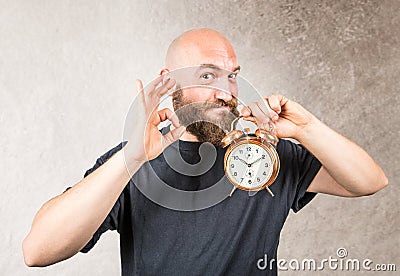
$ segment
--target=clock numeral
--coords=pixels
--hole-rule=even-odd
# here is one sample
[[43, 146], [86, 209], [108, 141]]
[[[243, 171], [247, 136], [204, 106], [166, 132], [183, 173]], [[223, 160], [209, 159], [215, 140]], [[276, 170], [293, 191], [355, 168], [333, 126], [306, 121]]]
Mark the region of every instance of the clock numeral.
[[268, 168], [269, 166], [269, 164], [267, 163], [265, 163], [265, 167]]
[[231, 164], [230, 167], [233, 168], [236, 166], [233, 164]]
[[260, 178], [258, 176], [257, 178], [257, 182], [260, 182]]
[[233, 175], [236, 176], [237, 176], [237, 172], [233, 172]]
[[256, 153], [260, 152], [259, 151], [258, 147], [256, 150]]
[[239, 153], [242, 154], [243, 154], [243, 150], [239, 150]]
[[265, 154], [263, 154], [262, 157], [262, 159], [265, 159]]
[[266, 176], [266, 172], [263, 172], [263, 175]]
[[245, 148], [248, 150], [246, 151], [251, 151], [252, 148], [250, 147]]
[[239, 157], [237, 156], [233, 156], [234, 161], [235, 160], [239, 160]]
[[252, 184], [252, 180], [248, 180], [248, 184]]
[[241, 179], [240, 182], [243, 182], [244, 178], [239, 178]]

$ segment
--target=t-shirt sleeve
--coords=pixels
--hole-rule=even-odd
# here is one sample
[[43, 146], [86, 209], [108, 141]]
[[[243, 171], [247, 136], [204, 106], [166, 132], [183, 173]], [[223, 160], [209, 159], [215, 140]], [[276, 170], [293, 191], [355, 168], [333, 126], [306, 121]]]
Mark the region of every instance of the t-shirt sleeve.
[[301, 144], [297, 144], [287, 140], [280, 140], [280, 145], [278, 144], [285, 155], [281, 161], [281, 168], [283, 166], [290, 167], [290, 182], [292, 182], [290, 186], [291, 200], [291, 209], [295, 212], [297, 212], [310, 202], [315, 197], [316, 193], [306, 192], [309, 186], [321, 167], [320, 161], [309, 151]]
[[[118, 230], [118, 225], [121, 206], [121, 201], [123, 198], [122, 194], [116, 202], [110, 212], [105, 219], [98, 229], [97, 229], [92, 238], [81, 250], [82, 253], [86, 253], [91, 250], [99, 239], [102, 234], [108, 230]], [[121, 143], [115, 147], [107, 152], [97, 159], [93, 167], [85, 172], [84, 177], [87, 176], [98, 168], [103, 164], [117, 152], [122, 149], [122, 147], [127, 143]]]
[[298, 150], [297, 153], [299, 165], [299, 179], [294, 200], [291, 208], [294, 212], [298, 212], [301, 209], [307, 204], [315, 197], [316, 193], [310, 192], [306, 192], [309, 186], [320, 169], [321, 165], [320, 161], [313, 155], [303, 146], [299, 144], [295, 144]]

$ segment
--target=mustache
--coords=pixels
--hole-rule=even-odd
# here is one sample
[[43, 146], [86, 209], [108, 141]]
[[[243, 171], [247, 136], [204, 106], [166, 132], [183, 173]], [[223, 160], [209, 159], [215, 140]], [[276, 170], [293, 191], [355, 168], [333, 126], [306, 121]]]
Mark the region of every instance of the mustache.
[[237, 108], [238, 104], [237, 100], [233, 99], [229, 101], [225, 101], [220, 99], [215, 100], [217, 101], [211, 102], [206, 102], [202, 103], [205, 109], [209, 109], [219, 107], [227, 107], [232, 110]]
[[[203, 110], [206, 109], [220, 107], [227, 107], [232, 111], [236, 110], [238, 106], [238, 99], [234, 97], [233, 96], [231, 100], [225, 101], [221, 99], [217, 99], [213, 102], [205, 101], [207, 102], [191, 102], [184, 99], [183, 94], [183, 90], [180, 84], [176, 84], [176, 89], [177, 90], [172, 93], [172, 97], [173, 105], [175, 110], [187, 104], [191, 104], [195, 106], [200, 107], [201, 106]], [[207, 108], [205, 107], [208, 106]]]

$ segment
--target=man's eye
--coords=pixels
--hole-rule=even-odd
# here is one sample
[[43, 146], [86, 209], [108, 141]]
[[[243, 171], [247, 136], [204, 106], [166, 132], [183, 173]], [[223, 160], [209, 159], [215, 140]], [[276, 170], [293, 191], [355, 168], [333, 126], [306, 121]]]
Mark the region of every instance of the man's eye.
[[206, 74], [202, 74], [201, 77], [201, 78], [206, 80], [210, 80], [216, 77], [211, 73], [204, 73]]
[[232, 73], [228, 75], [228, 78], [231, 79], [236, 79], [237, 75], [237, 73]]

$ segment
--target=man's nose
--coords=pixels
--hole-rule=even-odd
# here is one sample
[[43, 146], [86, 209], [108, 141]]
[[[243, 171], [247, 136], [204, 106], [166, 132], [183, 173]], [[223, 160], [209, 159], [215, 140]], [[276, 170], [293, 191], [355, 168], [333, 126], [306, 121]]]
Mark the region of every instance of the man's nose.
[[222, 90], [218, 89], [217, 91], [216, 89], [215, 96], [218, 99], [224, 100], [223, 101], [227, 102], [231, 100], [232, 100], [232, 94], [231, 92], [226, 90]]

